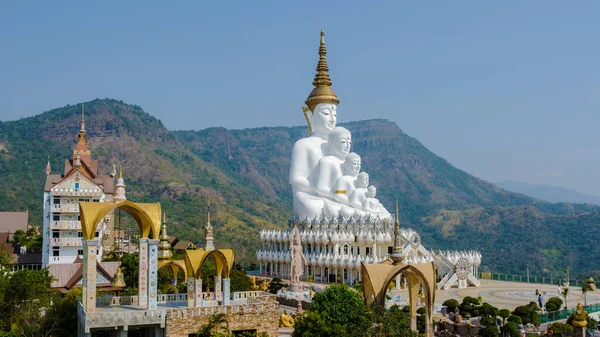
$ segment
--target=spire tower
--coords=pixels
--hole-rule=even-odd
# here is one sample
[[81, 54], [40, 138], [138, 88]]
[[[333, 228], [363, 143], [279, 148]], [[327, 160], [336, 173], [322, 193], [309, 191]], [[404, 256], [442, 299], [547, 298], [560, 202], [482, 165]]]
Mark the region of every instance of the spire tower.
[[326, 49], [323, 30], [320, 34], [319, 61], [316, 69], [317, 73], [312, 84], [316, 87], [311, 92], [305, 102], [309, 109], [313, 112], [316, 106], [320, 103], [329, 103], [338, 105], [340, 101], [331, 87], [332, 83], [328, 73], [328, 65], [326, 59]]
[[398, 200], [396, 200], [396, 210], [394, 226], [394, 244], [393, 253], [391, 254], [391, 258], [394, 262], [398, 263], [402, 261], [403, 260], [402, 245], [400, 230], [398, 204]]
[[213, 227], [211, 226], [210, 219], [210, 201], [208, 202], [207, 223], [205, 227], [205, 249], [206, 251], [215, 250], [214, 246]]
[[172, 257], [171, 246], [169, 242], [169, 237], [167, 234], [166, 217], [166, 213], [163, 213], [163, 220], [161, 228], [161, 233], [159, 237], [160, 240], [158, 248], [158, 258], [161, 259], [168, 259]]
[[124, 182], [122, 171], [122, 167], [120, 167], [119, 172], [119, 177], [117, 181], [115, 194], [114, 197], [114, 201], [118, 203], [122, 202], [128, 199], [126, 197], [126, 192], [125, 188], [126, 186]]
[[51, 171], [50, 158], [48, 155], [48, 158], [47, 165], [45, 171], [46, 175], [50, 175]]

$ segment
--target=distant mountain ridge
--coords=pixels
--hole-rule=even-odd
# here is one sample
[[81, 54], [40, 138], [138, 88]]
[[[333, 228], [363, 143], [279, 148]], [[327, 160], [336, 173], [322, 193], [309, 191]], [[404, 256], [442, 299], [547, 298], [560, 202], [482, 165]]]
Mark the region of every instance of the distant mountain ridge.
[[518, 193], [541, 200], [556, 203], [560, 202], [581, 203], [585, 203], [597, 205], [600, 205], [600, 197], [590, 195], [575, 190], [562, 187], [547, 185], [543, 184], [537, 185], [520, 182], [510, 180], [506, 180], [495, 184], [505, 190]]
[[[207, 202], [211, 200], [211, 223], [215, 229], [215, 244], [219, 247], [233, 247], [236, 251], [236, 261], [244, 263], [255, 262], [255, 250], [260, 247], [259, 230], [265, 228], [285, 228], [292, 212], [291, 191], [288, 181], [290, 155], [294, 142], [306, 134], [306, 126], [257, 128], [240, 130], [213, 128], [196, 131], [170, 131], [158, 120], [137, 106], [110, 99], [99, 99], [86, 103], [86, 124], [93, 158], [100, 160], [100, 173], [108, 173], [113, 156], [123, 168], [128, 198], [133, 201], [160, 202], [166, 214], [169, 234], [201, 244], [206, 217]], [[416, 229], [426, 247], [433, 249], [478, 249], [483, 255], [482, 270], [520, 273], [528, 263], [533, 274], [549, 276], [570, 266], [573, 274], [594, 275], [600, 255], [595, 238], [600, 232], [600, 206], [564, 203], [553, 204], [504, 190], [456, 168], [424, 147], [420, 142], [402, 132], [396, 124], [385, 120], [368, 120], [341, 124], [352, 132], [353, 150], [362, 156], [363, 169], [370, 174], [372, 184], [378, 187], [378, 197], [389, 210], [399, 200], [401, 226]], [[79, 126], [80, 104], [54, 109], [32, 117], [0, 123], [0, 211], [31, 210], [31, 223], [41, 225], [41, 197], [45, 178], [44, 169], [49, 154], [53, 171], [61, 171], [63, 159], [70, 156]]]

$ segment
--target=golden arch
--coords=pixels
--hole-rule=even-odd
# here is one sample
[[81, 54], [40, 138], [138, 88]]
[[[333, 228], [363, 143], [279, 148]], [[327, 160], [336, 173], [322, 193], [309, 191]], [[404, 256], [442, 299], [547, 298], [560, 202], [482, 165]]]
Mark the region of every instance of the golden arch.
[[158, 265], [158, 270], [162, 269], [164, 267], [170, 267], [173, 273], [175, 280], [177, 277], [177, 275], [180, 269], [184, 274], [184, 280], [187, 280], [187, 270], [186, 265], [184, 260], [159, 260]]
[[364, 286], [364, 298], [367, 305], [374, 303], [381, 305], [385, 305], [385, 298], [388, 284], [401, 272], [407, 279], [409, 283], [409, 303], [411, 311], [411, 328], [416, 331], [416, 306], [419, 294], [419, 288], [422, 284], [423, 290], [423, 300], [427, 316], [427, 321], [425, 335], [426, 337], [431, 336], [431, 328], [433, 308], [435, 297], [435, 278], [436, 270], [433, 262], [429, 263], [416, 263], [406, 264], [401, 262], [395, 264], [390, 260], [386, 260], [378, 264], [361, 264], [361, 273]]
[[87, 240], [93, 240], [95, 231], [99, 223], [108, 212], [117, 208], [122, 209], [128, 213], [134, 218], [140, 229], [141, 234], [141, 238], [149, 238], [150, 233], [152, 233], [152, 239], [159, 239], [161, 220], [161, 207], [159, 203], [134, 203], [126, 200], [120, 203], [106, 202], [79, 202], [83, 238]]
[[228, 278], [234, 262], [234, 253], [232, 249], [222, 249], [207, 251], [203, 249], [198, 249], [196, 250], [186, 250], [184, 257], [188, 276], [193, 276], [197, 279], [201, 278], [202, 267], [209, 257], [213, 257], [215, 261], [216, 274]]

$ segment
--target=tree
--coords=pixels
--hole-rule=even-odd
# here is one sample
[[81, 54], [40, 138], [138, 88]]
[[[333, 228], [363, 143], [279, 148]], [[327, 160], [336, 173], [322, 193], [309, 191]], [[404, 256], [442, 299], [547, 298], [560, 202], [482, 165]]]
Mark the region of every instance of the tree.
[[269, 282], [269, 286], [268, 291], [271, 293], [276, 294], [281, 288], [286, 287], [287, 287], [287, 284], [283, 283], [283, 281], [279, 278], [275, 277]]
[[511, 337], [521, 337], [521, 333], [519, 331], [518, 327], [518, 323], [509, 321], [504, 325], [503, 330], [504, 328], [504, 333], [509, 335]]
[[547, 302], [545, 305], [548, 312], [559, 310], [560, 310], [561, 307], [563, 303], [562, 299], [558, 297], [551, 297]]
[[55, 296], [53, 299], [53, 303], [45, 317], [45, 330], [55, 330], [57, 335], [63, 337], [75, 337], [77, 334], [77, 309], [78, 301], [82, 296], [82, 292], [81, 288], [73, 288], [70, 292], [63, 296]]
[[564, 309], [566, 310], [568, 306], [567, 300], [569, 291], [569, 288], [567, 287], [563, 287], [562, 290], [562, 296], [564, 297], [565, 301], [564, 303], [565, 305]]
[[552, 330], [553, 334], [556, 335], [566, 337], [572, 336], [573, 332], [573, 328], [571, 325], [557, 322], [551, 324], [548, 330]]
[[367, 336], [374, 337], [394, 336], [401, 337], [414, 337], [418, 336], [418, 333], [414, 332], [410, 329], [410, 314], [404, 311], [399, 307], [395, 305], [388, 310], [385, 307], [377, 305], [373, 305], [370, 309], [373, 318], [371, 326], [367, 332]]
[[210, 337], [221, 334], [222, 335], [228, 336], [229, 332], [229, 324], [227, 319], [227, 315], [224, 313], [214, 313], [209, 319], [208, 323], [201, 326], [197, 334], [197, 337]]
[[299, 317], [297, 317], [294, 327], [293, 337], [318, 337], [322, 336], [341, 337], [346, 336], [346, 327], [341, 325], [338, 323], [332, 323], [323, 315], [317, 311], [307, 310]]
[[587, 306], [587, 293], [589, 289], [587, 283], [584, 282], [581, 288], [582, 294], [584, 298], [584, 306]]
[[309, 310], [319, 312], [328, 324], [338, 324], [346, 328], [347, 335], [352, 336], [364, 336], [370, 325], [371, 320], [370, 313], [364, 303], [362, 298], [345, 284], [331, 285], [324, 292], [315, 294]]

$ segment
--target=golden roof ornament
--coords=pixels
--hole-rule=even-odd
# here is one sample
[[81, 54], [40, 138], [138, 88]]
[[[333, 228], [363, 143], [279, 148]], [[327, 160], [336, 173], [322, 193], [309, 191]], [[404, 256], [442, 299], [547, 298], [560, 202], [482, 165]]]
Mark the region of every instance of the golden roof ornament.
[[81, 123], [80, 130], [77, 136], [77, 141], [78, 143], [87, 145], [88, 143], [88, 136], [85, 130], [84, 108], [84, 104], [82, 103]]
[[48, 155], [48, 160], [47, 165], [45, 171], [45, 172], [48, 176], [51, 172], [50, 158]]
[[171, 246], [168, 240], [169, 240], [169, 236], [167, 235], [166, 218], [166, 213], [163, 213], [163, 222], [161, 228], [161, 233], [159, 237], [160, 240], [158, 248], [158, 258], [161, 259], [169, 259], [172, 257]]
[[402, 262], [403, 258], [402, 248], [400, 234], [398, 203], [398, 200], [396, 200], [396, 210], [394, 228], [394, 245], [393, 252], [391, 255], [391, 259], [396, 263]]
[[340, 101], [331, 87], [332, 83], [328, 73], [328, 67], [326, 59], [326, 48], [324, 38], [324, 32], [321, 30], [320, 36], [319, 61], [316, 69], [317, 73], [312, 84], [316, 87], [311, 92], [305, 102], [311, 112], [313, 112], [316, 106], [321, 103], [329, 103], [338, 105]]

